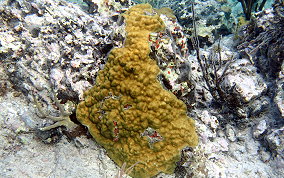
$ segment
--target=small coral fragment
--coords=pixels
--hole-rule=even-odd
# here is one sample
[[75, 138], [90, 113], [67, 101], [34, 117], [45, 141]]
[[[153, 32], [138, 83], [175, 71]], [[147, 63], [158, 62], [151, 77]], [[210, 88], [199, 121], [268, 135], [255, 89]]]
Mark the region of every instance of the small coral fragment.
[[125, 161], [129, 166], [139, 162], [133, 169], [131, 176], [141, 178], [155, 176], [160, 172], [169, 173], [173, 173], [175, 167], [175, 163], [180, 159], [180, 150], [186, 146], [196, 146], [198, 142], [198, 138], [195, 129], [194, 121], [186, 116], [186, 105], [171, 93], [163, 89], [157, 78], [160, 71], [155, 61], [149, 57], [150, 50], [148, 42], [149, 36], [151, 32], [157, 32], [164, 29], [164, 25], [162, 21], [149, 4], [141, 4], [131, 8], [125, 13], [127, 34], [125, 44], [123, 48], [116, 48], [111, 51], [104, 69], [100, 71], [96, 80], [96, 85], [84, 94], [85, 100], [78, 105], [76, 113], [78, 119], [83, 125], [87, 126], [90, 132], [97, 142], [107, 150], [109, 156], [121, 167]]
[[34, 101], [38, 110], [40, 114], [40, 117], [49, 119], [55, 122], [55, 123], [49, 126], [47, 126], [39, 129], [42, 131], [45, 131], [50, 130], [57, 127], [61, 126], [65, 126], [66, 128], [70, 130], [75, 128], [77, 125], [73, 122], [71, 121], [70, 116], [72, 114], [67, 111], [66, 112], [63, 106], [57, 98], [58, 97], [54, 96], [55, 103], [58, 108], [59, 108], [60, 114], [58, 117], [49, 115], [45, 112], [43, 110], [40, 104], [36, 98], [34, 96]]

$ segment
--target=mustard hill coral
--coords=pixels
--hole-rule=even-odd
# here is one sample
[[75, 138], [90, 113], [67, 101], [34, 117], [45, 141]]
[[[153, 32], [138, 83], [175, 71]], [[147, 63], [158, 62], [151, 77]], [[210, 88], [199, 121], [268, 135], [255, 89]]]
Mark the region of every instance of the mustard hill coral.
[[109, 156], [121, 167], [125, 161], [129, 166], [139, 162], [134, 168], [131, 174], [132, 176], [141, 178], [154, 176], [160, 172], [169, 173], [173, 173], [175, 166], [175, 162], [179, 160], [180, 150], [186, 146], [197, 146], [198, 140], [193, 120], [187, 117], [185, 104], [179, 100], [171, 93], [163, 89], [156, 77], [160, 71], [155, 61], [149, 57], [150, 51], [148, 41], [150, 33], [160, 31], [164, 29], [164, 25], [162, 21], [149, 4], [141, 4], [131, 8], [124, 14], [126, 21], [126, 30], [127, 34], [125, 43], [123, 48], [116, 48], [111, 51], [104, 69], [100, 71], [96, 80], [96, 85], [84, 94], [85, 100], [78, 105], [77, 110], [77, 118], [83, 125], [87, 126], [90, 132], [97, 142], [107, 150]]

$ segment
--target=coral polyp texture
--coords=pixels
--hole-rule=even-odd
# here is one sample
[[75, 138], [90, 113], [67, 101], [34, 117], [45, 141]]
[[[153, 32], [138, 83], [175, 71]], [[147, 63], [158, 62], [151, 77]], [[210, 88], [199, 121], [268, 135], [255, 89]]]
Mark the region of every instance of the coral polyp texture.
[[187, 146], [196, 146], [198, 142], [198, 138], [195, 129], [194, 120], [186, 116], [186, 105], [171, 93], [163, 89], [157, 78], [160, 71], [155, 61], [149, 57], [150, 50], [148, 42], [150, 33], [164, 30], [164, 23], [149, 4], [140, 4], [129, 9], [124, 15], [126, 22], [126, 30], [127, 34], [124, 46], [123, 48], [114, 48], [110, 53], [104, 69], [100, 71], [96, 79], [96, 85], [92, 88], [84, 93], [85, 100], [78, 105], [77, 110], [77, 118], [83, 125], [87, 126], [90, 132], [97, 142], [107, 150], [109, 156], [121, 167], [125, 161], [128, 166], [133, 165], [138, 162], [130, 175], [134, 177], [152, 177], [160, 172], [169, 173], [173, 173], [175, 166], [175, 162], [179, 161], [181, 149]]

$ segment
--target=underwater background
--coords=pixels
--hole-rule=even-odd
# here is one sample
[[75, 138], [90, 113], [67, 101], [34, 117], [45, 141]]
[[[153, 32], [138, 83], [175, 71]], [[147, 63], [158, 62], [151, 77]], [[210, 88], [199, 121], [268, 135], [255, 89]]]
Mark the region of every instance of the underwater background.
[[282, 177], [284, 170], [284, 6], [283, 0], [108, 0], [0, 0], [0, 169], [0, 177], [99, 177], [164, 177]]

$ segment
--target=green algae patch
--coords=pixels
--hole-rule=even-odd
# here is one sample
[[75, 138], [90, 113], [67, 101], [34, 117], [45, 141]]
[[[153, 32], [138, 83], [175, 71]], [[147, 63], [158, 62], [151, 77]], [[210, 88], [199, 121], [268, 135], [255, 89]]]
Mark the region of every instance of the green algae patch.
[[177, 99], [175, 95], [163, 89], [156, 77], [160, 71], [155, 61], [149, 57], [150, 51], [148, 41], [150, 33], [164, 30], [164, 23], [149, 4], [140, 4], [129, 9], [124, 15], [126, 22], [126, 30], [127, 34], [125, 44], [123, 48], [116, 48], [111, 51], [108, 57], [108, 61], [105, 65], [104, 69], [100, 71], [96, 79], [96, 85], [92, 88], [84, 93], [85, 100], [78, 105], [76, 113], [78, 119], [83, 125], [87, 126], [90, 132], [97, 142], [105, 148], [110, 158], [121, 167], [125, 161], [129, 166], [139, 162], [134, 168], [130, 175], [134, 177], [144, 178], [154, 176], [160, 172], [169, 173], [173, 173], [175, 167], [175, 163], [179, 161], [181, 149], [187, 146], [196, 146], [198, 142], [198, 138], [195, 129], [194, 121], [186, 116], [186, 105], [181, 101]]
[[155, 9], [155, 10], [157, 13], [158, 14], [163, 14], [167, 16], [167, 17], [172, 19], [176, 19], [176, 15], [175, 17], [173, 10], [169, 8], [165, 7], [159, 9]]

